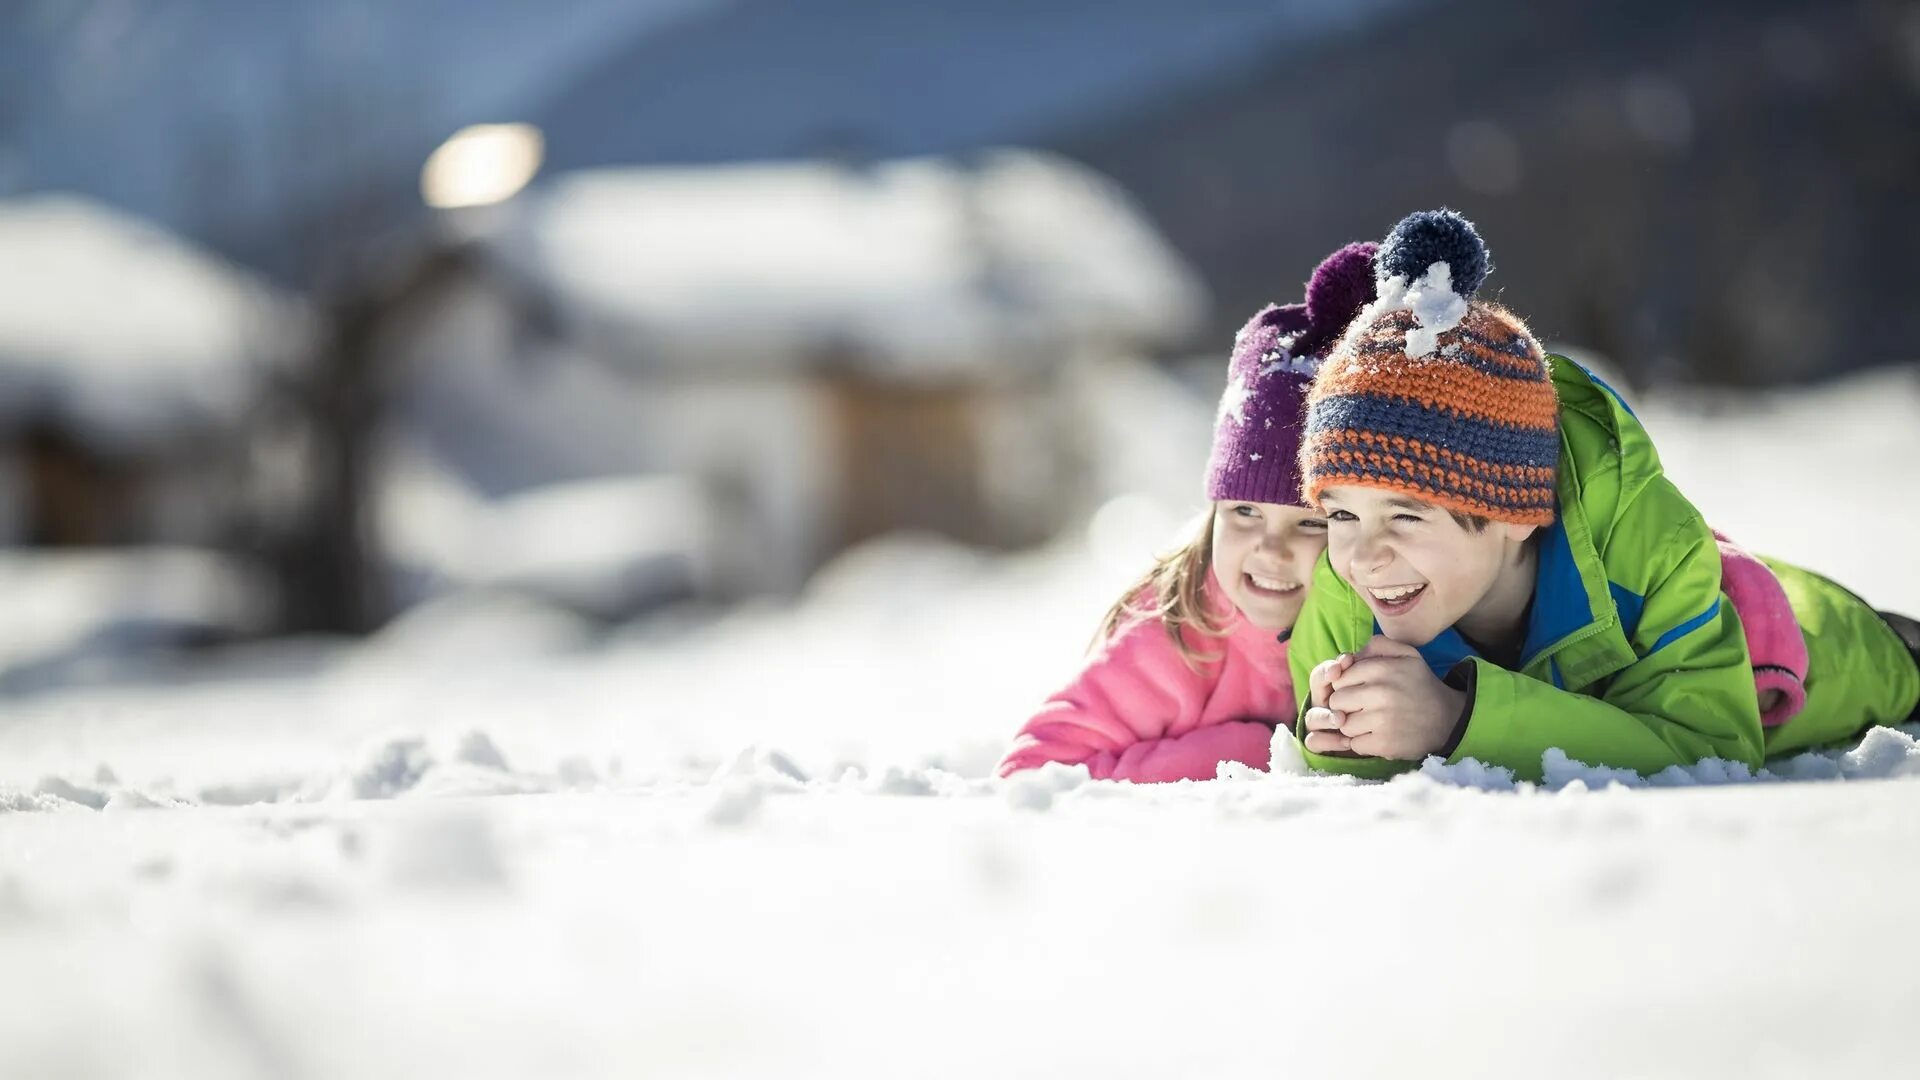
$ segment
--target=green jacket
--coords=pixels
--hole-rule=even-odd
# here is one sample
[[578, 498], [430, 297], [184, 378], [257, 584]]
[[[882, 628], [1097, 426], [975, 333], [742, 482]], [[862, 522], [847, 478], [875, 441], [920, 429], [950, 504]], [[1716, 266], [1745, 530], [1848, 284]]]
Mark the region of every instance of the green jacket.
[[[1576, 363], [1556, 355], [1549, 360], [1560, 404], [1561, 444], [1557, 481], [1558, 521], [1541, 531], [1535, 592], [1519, 671], [1506, 670], [1482, 658], [1451, 628], [1419, 650], [1435, 674], [1472, 695], [1465, 728], [1448, 761], [1471, 758], [1510, 769], [1521, 779], [1540, 779], [1544, 751], [1558, 747], [1574, 760], [1650, 773], [1712, 757], [1758, 766], [1767, 757], [1847, 738], [1874, 724], [1901, 722], [1920, 698], [1920, 672], [1895, 634], [1863, 601], [1816, 574], [1768, 559], [1789, 597], [1809, 649], [1805, 708], [1794, 719], [1763, 734], [1746, 640], [1734, 608], [1721, 595], [1719, 548], [1698, 511], [1666, 477], [1647, 433], [1618, 393]], [[1301, 714], [1306, 709], [1312, 667], [1343, 652], [1360, 651], [1379, 630], [1370, 610], [1323, 556], [1289, 643], [1289, 662]], [[1412, 762], [1306, 753], [1308, 764], [1325, 771], [1380, 778], [1414, 767]]]

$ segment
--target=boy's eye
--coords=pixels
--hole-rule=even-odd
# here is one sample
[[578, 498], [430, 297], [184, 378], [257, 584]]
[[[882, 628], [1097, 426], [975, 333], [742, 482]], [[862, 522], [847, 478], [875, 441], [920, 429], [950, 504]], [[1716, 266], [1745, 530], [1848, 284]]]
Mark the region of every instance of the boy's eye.
[[1407, 522], [1418, 523], [1425, 520], [1418, 515], [1406, 513], [1399, 513], [1394, 515], [1394, 520]]
[[1358, 519], [1350, 512], [1343, 510], [1334, 510], [1329, 513], [1327, 520], [1330, 522], [1339, 522], [1344, 523], [1354, 521]]

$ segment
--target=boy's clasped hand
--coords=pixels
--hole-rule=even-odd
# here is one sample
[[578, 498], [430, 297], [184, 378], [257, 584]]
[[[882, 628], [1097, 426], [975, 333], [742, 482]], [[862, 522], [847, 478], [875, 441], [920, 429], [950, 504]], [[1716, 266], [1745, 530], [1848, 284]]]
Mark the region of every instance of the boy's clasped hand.
[[1467, 695], [1436, 678], [1417, 649], [1377, 634], [1359, 654], [1343, 654], [1318, 664], [1311, 673], [1311, 706], [1304, 715], [1307, 749], [1324, 754], [1342, 753], [1400, 760], [1420, 760], [1447, 745], [1467, 704]]

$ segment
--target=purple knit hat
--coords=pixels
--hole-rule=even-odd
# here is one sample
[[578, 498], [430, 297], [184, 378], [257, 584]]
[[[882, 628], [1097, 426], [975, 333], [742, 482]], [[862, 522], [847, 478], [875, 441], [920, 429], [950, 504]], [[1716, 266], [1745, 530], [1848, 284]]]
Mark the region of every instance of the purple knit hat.
[[1237, 335], [1229, 363], [1228, 382], [1219, 407], [1207, 478], [1208, 499], [1304, 506], [1298, 462], [1305, 421], [1305, 397], [1320, 363], [1338, 342], [1350, 321], [1374, 298], [1374, 243], [1354, 243], [1337, 250], [1318, 265], [1307, 285], [1305, 304], [1270, 305], [1255, 315]]

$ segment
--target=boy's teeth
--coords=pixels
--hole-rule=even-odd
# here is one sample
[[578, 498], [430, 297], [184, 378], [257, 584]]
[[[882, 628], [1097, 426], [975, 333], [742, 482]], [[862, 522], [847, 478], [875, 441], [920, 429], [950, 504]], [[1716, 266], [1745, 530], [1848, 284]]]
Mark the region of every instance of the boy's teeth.
[[1416, 593], [1423, 589], [1425, 585], [1410, 585], [1398, 587], [1375, 589], [1368, 590], [1377, 599], [1387, 602], [1391, 602], [1403, 599]]

